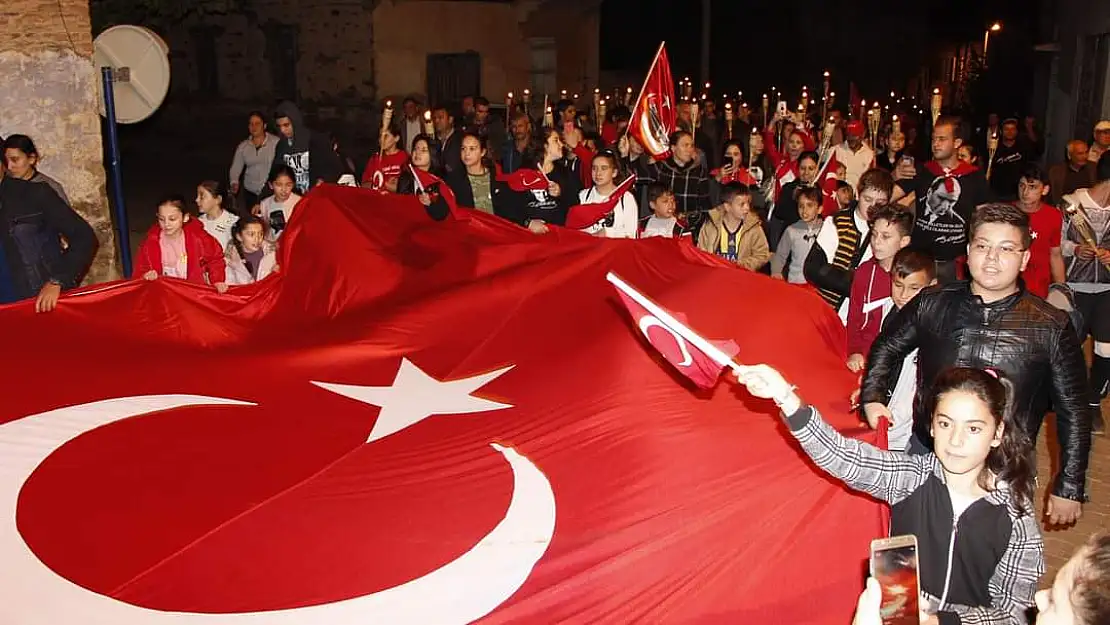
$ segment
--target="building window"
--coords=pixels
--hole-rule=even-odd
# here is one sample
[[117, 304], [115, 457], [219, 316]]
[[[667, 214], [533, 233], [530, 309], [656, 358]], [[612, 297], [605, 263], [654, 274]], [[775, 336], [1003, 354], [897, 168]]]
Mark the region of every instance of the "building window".
[[557, 80], [556, 76], [557, 64], [557, 57], [555, 39], [551, 37], [531, 37], [529, 41], [531, 56], [531, 89], [534, 94], [551, 94], [553, 101], [557, 92]]
[[197, 83], [198, 91], [209, 96], [219, 96], [219, 90], [218, 30], [211, 26], [203, 26], [192, 29], [191, 36], [196, 61]]
[[481, 95], [481, 57], [477, 52], [469, 51], [462, 53], [440, 54], [428, 54], [427, 59], [427, 92], [430, 102], [435, 104], [458, 103], [463, 97]]
[[1096, 122], [1103, 118], [1104, 100], [1106, 96], [1107, 66], [1110, 59], [1110, 33], [1084, 37], [1082, 41], [1080, 67], [1077, 84], [1075, 137], [1086, 137], [1090, 135]]
[[298, 40], [298, 27], [292, 25], [275, 23], [265, 26], [267, 49], [267, 56], [270, 68], [271, 84], [274, 98], [280, 100], [296, 100], [298, 91], [296, 70], [299, 57]]

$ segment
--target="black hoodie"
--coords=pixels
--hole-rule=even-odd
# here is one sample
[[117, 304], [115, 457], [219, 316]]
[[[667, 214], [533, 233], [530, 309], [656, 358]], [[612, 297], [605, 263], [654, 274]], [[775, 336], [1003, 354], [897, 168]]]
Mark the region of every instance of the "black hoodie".
[[[0, 173], [0, 243], [10, 270], [16, 297], [21, 299], [34, 297], [48, 281], [57, 281], [65, 290], [77, 286], [92, 260], [97, 246], [97, 241], [93, 230], [85, 220], [66, 204], [49, 185], [10, 178]], [[60, 236], [64, 236], [68, 244], [66, 249], [62, 249]]]
[[293, 102], [283, 101], [275, 108], [275, 120], [285, 117], [290, 119], [294, 133], [292, 139], [281, 136], [275, 151], [271, 174], [280, 166], [286, 165], [292, 168], [296, 174], [295, 184], [297, 193], [304, 194], [320, 180], [333, 183], [337, 181], [341, 170], [339, 159], [325, 134], [314, 132], [306, 126], [299, 108]]

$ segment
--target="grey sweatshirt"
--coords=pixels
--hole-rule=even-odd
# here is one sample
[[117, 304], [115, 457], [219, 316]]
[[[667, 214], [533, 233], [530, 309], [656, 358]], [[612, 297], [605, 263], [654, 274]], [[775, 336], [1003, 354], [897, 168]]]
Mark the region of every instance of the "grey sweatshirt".
[[249, 139], [243, 140], [236, 149], [230, 169], [229, 176], [230, 183], [238, 181], [241, 174], [243, 175], [243, 188], [254, 194], [260, 194], [267, 182], [279, 137], [267, 132], [262, 148], [256, 148]]
[[822, 226], [822, 221], [818, 219], [810, 224], [800, 220], [790, 225], [784, 233], [771, 260], [771, 275], [781, 275], [789, 258], [790, 263], [787, 281], [796, 284], [805, 284], [806, 280], [803, 272], [805, 260]]

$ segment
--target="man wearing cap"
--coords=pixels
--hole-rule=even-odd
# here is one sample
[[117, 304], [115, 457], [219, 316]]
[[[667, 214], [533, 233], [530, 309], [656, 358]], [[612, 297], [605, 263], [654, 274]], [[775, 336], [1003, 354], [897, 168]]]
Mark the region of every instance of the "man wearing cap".
[[847, 124], [846, 133], [846, 140], [835, 148], [835, 156], [838, 162], [846, 168], [845, 180], [852, 188], [856, 188], [863, 173], [875, 166], [875, 153], [872, 148], [864, 144], [863, 139], [865, 132], [865, 127], [863, 122], [859, 120], [853, 120]]
[[1097, 164], [1102, 154], [1108, 149], [1110, 149], [1110, 120], [1102, 120], [1097, 123], [1094, 129], [1094, 140], [1089, 150], [1088, 159], [1093, 163]]

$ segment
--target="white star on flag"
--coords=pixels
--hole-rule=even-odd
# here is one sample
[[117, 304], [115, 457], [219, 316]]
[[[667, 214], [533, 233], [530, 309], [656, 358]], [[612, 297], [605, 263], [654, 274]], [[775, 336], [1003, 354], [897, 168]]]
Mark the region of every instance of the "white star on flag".
[[474, 392], [510, 370], [512, 366], [464, 379], [445, 381], [437, 380], [403, 357], [396, 376], [391, 386], [365, 386], [312, 382], [323, 389], [381, 408], [378, 416], [366, 443], [375, 441], [400, 431], [433, 415], [448, 415], [467, 414], [506, 409], [514, 406], [473, 396]]
[[1036, 240], [1037, 238], [1037, 232], [1035, 231], [1031, 231], [1030, 235], [1032, 240]]

